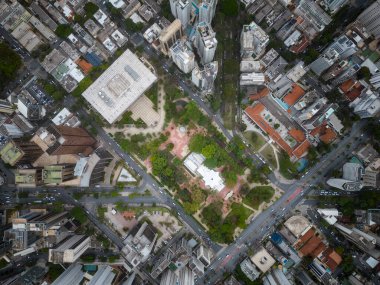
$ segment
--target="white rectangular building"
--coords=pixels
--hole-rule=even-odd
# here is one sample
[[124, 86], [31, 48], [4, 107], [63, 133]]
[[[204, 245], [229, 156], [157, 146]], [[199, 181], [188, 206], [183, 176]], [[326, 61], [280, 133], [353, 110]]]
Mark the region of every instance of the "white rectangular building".
[[174, 62], [182, 72], [187, 73], [191, 72], [194, 68], [195, 64], [195, 56], [192, 50], [187, 46], [185, 41], [179, 40], [170, 48], [170, 53]]
[[265, 75], [262, 73], [257, 73], [253, 72], [251, 73], [242, 73], [240, 76], [240, 85], [242, 86], [257, 85], [261, 85], [265, 83]]
[[248, 58], [252, 57], [255, 58], [259, 58], [265, 51], [266, 46], [269, 44], [269, 37], [262, 28], [255, 23], [256, 22], [252, 22], [248, 25], [244, 25], [242, 30], [240, 39], [241, 47], [241, 56], [244, 58]]
[[225, 187], [223, 179], [220, 175], [220, 173], [208, 168], [202, 164], [205, 160], [205, 157], [201, 154], [196, 153], [192, 152], [184, 161], [184, 165], [192, 174], [201, 176], [206, 186], [212, 189], [217, 191], [221, 191]]
[[73, 235], [66, 238], [59, 243], [55, 249], [49, 249], [49, 261], [56, 264], [61, 263], [72, 263], [76, 261], [90, 246], [90, 237], [82, 235]]
[[212, 28], [210, 24], [206, 22], [200, 22], [197, 27], [196, 30], [195, 37], [195, 44], [197, 48], [198, 52], [198, 53], [201, 58], [202, 63], [205, 64], [210, 63], [214, 58], [215, 53], [217, 46], [217, 40], [215, 36], [215, 33]]
[[137, 56], [128, 49], [85, 91], [81, 94], [91, 105], [98, 112], [111, 124], [117, 120], [144, 92], [148, 90], [157, 79], [157, 78], [137, 57]]

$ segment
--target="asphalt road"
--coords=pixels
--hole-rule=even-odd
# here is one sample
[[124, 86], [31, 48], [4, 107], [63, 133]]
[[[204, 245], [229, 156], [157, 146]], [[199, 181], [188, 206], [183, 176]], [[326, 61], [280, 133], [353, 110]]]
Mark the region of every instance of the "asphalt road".
[[[232, 272], [237, 264], [245, 257], [248, 248], [259, 243], [262, 239], [270, 234], [275, 226], [290, 213], [303, 198], [306, 195], [312, 190], [311, 186], [318, 184], [326, 173], [341, 166], [348, 158], [347, 153], [352, 153], [360, 144], [364, 143], [369, 139], [366, 134], [361, 135], [361, 130], [365, 123], [364, 121], [360, 121], [352, 127], [351, 133], [340, 141], [337, 149], [327, 154], [298, 181], [289, 187], [285, 194], [270, 207], [255, 218], [235, 241], [218, 254], [202, 278], [198, 279], [196, 284], [214, 284], [223, 277], [224, 272]], [[295, 193], [300, 193], [295, 197], [291, 197]], [[289, 201], [290, 196], [293, 200]]]
[[[115, 141], [102, 129], [97, 127], [98, 134], [104, 142], [109, 144], [116, 152], [121, 157], [137, 172], [152, 190], [154, 196], [159, 203], [165, 204], [178, 213], [178, 217], [190, 228], [192, 232], [199, 236], [205, 243], [210, 245], [214, 251], [218, 253], [213, 263], [203, 277], [197, 280], [197, 284], [213, 284], [221, 278], [224, 270], [232, 271], [239, 260], [241, 260], [246, 252], [248, 247], [259, 242], [263, 237], [268, 235], [274, 225], [294, 208], [294, 207], [310, 189], [309, 185], [317, 184], [323, 176], [323, 174], [340, 165], [344, 162], [345, 158], [343, 154], [352, 150], [367, 139], [366, 135], [358, 138], [357, 135], [361, 133], [361, 129], [364, 122], [362, 121], [353, 127], [350, 135], [342, 139], [339, 145], [338, 149], [324, 156], [321, 161], [311, 168], [306, 175], [294, 184], [285, 187], [285, 194], [273, 205], [254, 219], [237, 240], [222, 250], [221, 246], [211, 241], [206, 233], [203, 229], [192, 217], [188, 216], [173, 198], [149, 175], [143, 169], [129, 154], [125, 153]], [[224, 128], [223, 124], [218, 116], [213, 114], [209, 108], [184, 80], [176, 75], [180, 85], [184, 90], [213, 121], [229, 141], [233, 137], [233, 133]], [[121, 239], [112, 231], [107, 227], [99, 222], [96, 217], [89, 212], [86, 212], [88, 218], [120, 248], [123, 246]], [[64, 195], [65, 202], [78, 206], [83, 207], [81, 203], [76, 201], [70, 195]], [[303, 191], [295, 199], [290, 202], [288, 200], [300, 187]], [[161, 58], [163, 67], [166, 71], [171, 63], [169, 60]], [[144, 41], [144, 50], [157, 58], [157, 54], [152, 51]], [[261, 160], [254, 154], [250, 154], [256, 165], [262, 165]], [[29, 58], [32, 66], [38, 64], [35, 69], [39, 69], [39, 63]], [[270, 176], [272, 182], [278, 185], [278, 181], [275, 180], [274, 176]], [[0, 35], [4, 35], [4, 30], [0, 29]], [[82, 111], [87, 117], [88, 114]], [[348, 150], [345, 146], [349, 146]]]

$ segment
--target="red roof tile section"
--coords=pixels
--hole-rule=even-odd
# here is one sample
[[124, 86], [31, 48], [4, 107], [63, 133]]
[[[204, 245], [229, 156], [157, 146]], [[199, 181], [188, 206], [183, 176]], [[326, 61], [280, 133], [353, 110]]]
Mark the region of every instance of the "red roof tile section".
[[300, 143], [296, 147], [292, 149], [292, 148], [281, 136], [274, 128], [270, 126], [266, 120], [262, 117], [261, 113], [266, 109], [264, 105], [260, 103], [253, 106], [250, 106], [245, 109], [245, 113], [265, 132], [284, 150], [287, 152], [290, 157], [295, 156], [300, 159], [307, 151], [310, 146], [310, 142], [304, 138], [305, 136], [302, 131], [293, 129], [288, 132]]
[[93, 66], [85, 60], [83, 59], [78, 59], [76, 62], [80, 68], [81, 68], [84, 73], [84, 74], [88, 74], [91, 70]]
[[309, 134], [315, 137], [319, 137], [319, 139], [323, 142], [327, 144], [332, 142], [337, 138], [337, 134], [336, 133], [332, 128], [328, 126], [326, 122], [314, 129]]
[[293, 45], [290, 49], [290, 51], [297, 54], [303, 52], [309, 46], [310, 42], [306, 36], [304, 36], [297, 44]]
[[286, 95], [283, 99], [283, 100], [287, 105], [292, 106], [305, 94], [305, 92], [299, 85], [295, 84], [293, 84], [292, 89], [292, 91]]
[[342, 261], [342, 257], [335, 251], [331, 248], [328, 248], [328, 249], [324, 251], [320, 259], [320, 260], [328, 266], [331, 271], [335, 271], [335, 270], [339, 265]]
[[269, 89], [265, 87], [265, 88], [260, 91], [259, 92], [255, 94], [250, 96], [249, 98], [253, 101], [258, 100], [266, 96], [270, 93]]
[[341, 84], [339, 88], [341, 92], [343, 92], [348, 100], [350, 101], [354, 101], [357, 97], [359, 97], [364, 87], [359, 81], [354, 81], [353, 79], [349, 79]]
[[292, 148], [283, 140], [278, 132], [268, 124], [265, 120], [261, 115], [261, 113], [265, 110], [265, 106], [260, 103], [253, 106], [250, 106], [245, 109], [245, 113], [265, 132], [283, 149], [290, 155], [288, 156], [292, 156]]
[[289, 133], [296, 141], [300, 143], [304, 141], [306, 138], [304, 132], [300, 130], [296, 129], [293, 129], [289, 130]]
[[295, 148], [293, 152], [293, 155], [297, 157], [297, 158], [301, 158], [302, 157], [306, 154], [308, 150], [311, 145], [309, 141], [307, 140], [305, 140], [305, 141]]
[[327, 246], [323, 241], [320, 236], [317, 235], [314, 228], [310, 228], [304, 235], [300, 237], [295, 246], [295, 247], [299, 252], [300, 256], [310, 256], [314, 258], [317, 258], [323, 263], [332, 271], [334, 271], [338, 265], [342, 262], [341, 256], [331, 248]]

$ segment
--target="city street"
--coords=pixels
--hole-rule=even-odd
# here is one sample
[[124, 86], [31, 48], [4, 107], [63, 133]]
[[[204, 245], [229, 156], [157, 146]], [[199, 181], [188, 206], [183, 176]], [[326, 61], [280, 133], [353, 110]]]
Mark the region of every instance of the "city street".
[[[184, 223], [185, 227], [198, 237], [206, 244], [210, 246], [217, 255], [203, 277], [198, 278], [196, 284], [214, 284], [223, 277], [223, 272], [232, 272], [236, 266], [247, 254], [248, 248], [259, 245], [260, 241], [271, 233], [276, 225], [287, 216], [304, 197], [311, 191], [311, 187], [325, 180], [323, 175], [341, 166], [346, 161], [346, 155], [351, 153], [361, 144], [369, 140], [366, 134], [361, 135], [366, 122], [362, 120], [354, 124], [349, 135], [341, 138], [336, 149], [325, 155], [298, 181], [293, 184], [286, 184], [280, 183], [273, 174], [269, 175], [270, 181], [284, 190], [284, 194], [272, 205], [256, 217], [233, 243], [224, 248], [212, 241], [202, 226], [191, 216], [187, 215], [183, 209], [176, 201], [155, 178], [148, 174], [140, 164], [136, 162], [132, 155], [124, 151], [111, 136], [95, 123], [84, 109], [80, 109], [79, 114], [93, 123], [101, 140], [112, 149], [119, 156], [141, 177], [144, 187], [125, 189], [126, 191], [139, 192], [146, 188], [150, 189], [152, 196], [138, 197], [131, 199], [127, 197], [114, 197], [110, 198], [102, 197], [98, 199], [91, 197], [84, 197], [78, 201], [69, 194], [83, 191], [82, 188], [51, 187], [46, 192], [54, 194], [56, 200], [61, 200], [65, 203], [80, 207], [84, 210], [89, 220], [120, 250], [123, 246], [123, 240], [116, 233], [103, 223], [91, 212], [84, 206], [99, 204], [114, 203], [121, 200], [130, 203], [138, 204], [143, 203], [165, 205], [177, 214], [179, 219]], [[174, 72], [174, 76], [183, 90], [200, 108], [212, 121], [223, 134], [229, 142], [236, 132], [226, 130], [219, 116], [214, 114], [202, 99], [182, 77]], [[20, 48], [24, 60], [32, 74], [39, 73], [44, 73], [38, 61], [30, 57], [4, 29], [0, 28], [0, 33], [10, 44]], [[45, 203], [49, 201], [44, 198], [31, 197], [25, 198], [13, 198], [15, 188], [11, 183], [12, 175], [0, 162], [0, 170], [9, 177], [8, 185], [2, 188], [13, 197], [9, 202], [20, 203]], [[168, 72], [171, 61], [156, 54], [144, 40], [144, 50], [149, 57], [155, 58], [164, 69]], [[251, 158], [257, 167], [261, 167], [263, 163], [257, 155], [246, 150], [246, 155]], [[20, 190], [27, 192], [37, 191], [44, 192], [41, 186], [33, 189], [25, 188]], [[70, 95], [65, 100], [72, 106], [77, 100]], [[112, 189], [107, 187], [93, 188], [93, 193]], [[310, 77], [309, 82], [313, 87], [318, 84]]]

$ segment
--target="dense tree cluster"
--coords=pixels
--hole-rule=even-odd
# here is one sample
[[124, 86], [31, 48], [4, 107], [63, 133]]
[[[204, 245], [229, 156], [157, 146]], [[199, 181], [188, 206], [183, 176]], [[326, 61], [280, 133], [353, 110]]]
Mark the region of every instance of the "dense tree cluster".
[[18, 54], [11, 49], [8, 45], [0, 41], [0, 91], [3, 90], [8, 83], [16, 78], [17, 71], [19, 70], [22, 65], [22, 63], [21, 59]]

